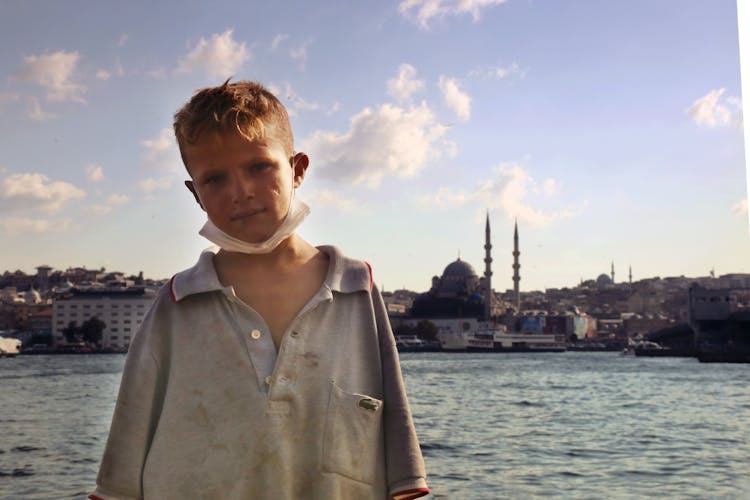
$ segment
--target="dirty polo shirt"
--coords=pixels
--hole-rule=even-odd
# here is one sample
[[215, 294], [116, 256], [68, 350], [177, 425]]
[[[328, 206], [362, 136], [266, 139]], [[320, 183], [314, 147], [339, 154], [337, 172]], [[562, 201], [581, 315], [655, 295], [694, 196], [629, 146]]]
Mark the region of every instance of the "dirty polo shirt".
[[368, 264], [345, 257], [335, 246], [319, 248], [329, 256], [329, 269], [324, 283], [284, 332], [278, 354], [263, 319], [218, 280], [213, 263], [214, 250], [204, 252], [195, 266], [174, 276], [159, 294], [130, 347], [95, 491], [90, 499], [355, 499], [416, 498], [427, 494], [424, 465], [408, 405], [395, 346], [382, 298], [373, 284]]

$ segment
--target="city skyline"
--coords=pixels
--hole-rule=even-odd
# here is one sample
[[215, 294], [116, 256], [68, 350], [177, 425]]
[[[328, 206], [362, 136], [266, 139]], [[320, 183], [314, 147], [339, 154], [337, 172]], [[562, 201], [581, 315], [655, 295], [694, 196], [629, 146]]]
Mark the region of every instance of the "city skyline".
[[75, 5], [22, 3], [5, 5], [0, 37], [0, 113], [0, 223], [2, 267], [31, 272], [35, 266], [108, 268], [161, 280], [191, 265], [209, 243], [196, 234], [205, 217], [181, 184], [186, 177], [170, 131], [172, 113], [199, 87], [221, 83], [226, 77], [256, 79], [274, 89], [291, 112], [297, 148], [311, 154], [311, 169], [298, 195], [313, 208], [299, 233], [314, 244], [333, 244], [373, 265], [376, 283], [389, 289], [427, 290], [431, 279], [459, 255], [482, 274], [485, 213], [492, 223], [493, 289], [512, 289], [513, 221], [519, 219], [521, 291], [570, 286], [608, 272], [613, 261], [620, 282], [632, 265], [634, 279], [750, 272], [746, 174], [743, 139], [736, 2], [631, 2], [626, 5], [586, 1], [550, 5], [518, 0], [501, 1], [407, 0], [380, 5], [340, 5], [327, 2], [293, 2], [282, 6], [229, 1], [208, 7], [165, 2], [157, 8], [140, 1], [124, 6], [79, 1]]

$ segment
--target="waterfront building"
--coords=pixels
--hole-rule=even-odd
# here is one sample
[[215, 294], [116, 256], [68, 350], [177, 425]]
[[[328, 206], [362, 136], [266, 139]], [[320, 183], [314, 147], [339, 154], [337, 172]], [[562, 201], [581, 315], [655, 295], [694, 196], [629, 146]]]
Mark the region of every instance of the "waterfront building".
[[55, 344], [64, 344], [66, 341], [62, 332], [72, 321], [78, 326], [92, 317], [96, 317], [105, 323], [101, 345], [103, 349], [126, 350], [139, 327], [147, 311], [155, 298], [155, 292], [142, 286], [100, 286], [73, 288], [53, 302], [52, 333]]

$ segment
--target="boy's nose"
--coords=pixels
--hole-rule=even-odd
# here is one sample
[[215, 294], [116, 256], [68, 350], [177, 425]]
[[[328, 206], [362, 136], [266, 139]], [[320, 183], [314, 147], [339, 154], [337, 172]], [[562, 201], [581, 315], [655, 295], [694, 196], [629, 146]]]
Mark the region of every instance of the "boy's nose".
[[232, 192], [233, 200], [235, 203], [243, 201], [250, 199], [254, 197], [254, 187], [252, 182], [245, 179], [238, 178], [233, 181], [233, 188]]

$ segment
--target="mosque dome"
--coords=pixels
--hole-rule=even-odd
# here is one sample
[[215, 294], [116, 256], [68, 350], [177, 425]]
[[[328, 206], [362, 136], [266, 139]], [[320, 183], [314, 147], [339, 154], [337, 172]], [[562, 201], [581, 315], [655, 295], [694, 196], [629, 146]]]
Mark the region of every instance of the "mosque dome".
[[597, 286], [600, 288], [611, 285], [612, 281], [609, 275], [603, 273], [598, 276], [596, 280]]
[[477, 276], [477, 275], [473, 267], [468, 263], [458, 258], [457, 260], [451, 263], [444, 269], [442, 277], [444, 278], [466, 278], [473, 277]]

